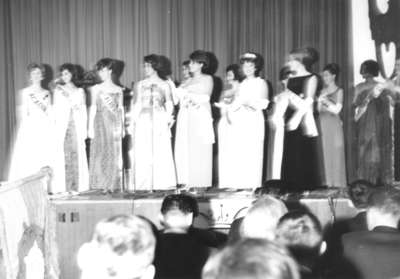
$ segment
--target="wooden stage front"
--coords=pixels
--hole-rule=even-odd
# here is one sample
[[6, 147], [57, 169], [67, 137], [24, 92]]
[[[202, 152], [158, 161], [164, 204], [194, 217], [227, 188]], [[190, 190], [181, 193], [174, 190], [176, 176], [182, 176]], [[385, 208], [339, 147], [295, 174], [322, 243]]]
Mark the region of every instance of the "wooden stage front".
[[[169, 193], [125, 194], [102, 194], [98, 192], [88, 192], [73, 196], [52, 197], [51, 208], [55, 211], [56, 221], [56, 233], [61, 274], [60, 278], [71, 279], [79, 278], [79, 270], [76, 263], [76, 255], [80, 246], [91, 239], [95, 224], [100, 220], [118, 214], [135, 214], [144, 216], [151, 220], [156, 226], [160, 227], [159, 217], [162, 200]], [[200, 215], [194, 220], [197, 227], [216, 229], [228, 232], [231, 223], [236, 217], [244, 214], [254, 199], [250, 191], [213, 191], [195, 195], [199, 203]], [[326, 190], [295, 196], [284, 196], [288, 208], [307, 208], [318, 217], [325, 229], [334, 221], [352, 217], [358, 212], [346, 196], [335, 190]]]

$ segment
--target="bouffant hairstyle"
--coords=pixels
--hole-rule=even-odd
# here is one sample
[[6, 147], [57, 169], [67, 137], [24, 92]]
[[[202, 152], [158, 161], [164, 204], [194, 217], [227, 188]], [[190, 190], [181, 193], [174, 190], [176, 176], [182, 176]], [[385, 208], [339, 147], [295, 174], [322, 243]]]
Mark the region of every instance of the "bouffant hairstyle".
[[237, 64], [232, 64], [226, 67], [226, 72], [227, 74], [230, 70], [232, 72], [234, 76], [234, 80], [241, 81], [243, 80], [243, 76], [241, 72], [240, 66]]
[[360, 73], [367, 73], [375, 77], [379, 75], [379, 65], [376, 61], [372, 60], [367, 60], [363, 62], [360, 67]]
[[211, 69], [210, 68], [211, 64], [210, 62], [210, 58], [208, 52], [201, 50], [196, 50], [189, 55], [190, 60], [199, 63], [203, 65], [201, 71], [205, 74], [210, 74]]
[[44, 78], [46, 71], [44, 65], [40, 63], [33, 62], [31, 63], [27, 66], [27, 69], [28, 73], [32, 72], [33, 70], [38, 69], [40, 70]]
[[323, 71], [326, 71], [333, 75], [335, 75], [335, 79], [337, 82], [340, 71], [340, 68], [338, 64], [334, 63], [329, 63], [331, 64], [327, 64], [323, 69]]
[[114, 71], [116, 70], [116, 61], [114, 59], [108, 58], [101, 58], [96, 64], [96, 70], [98, 71], [104, 68], [110, 69], [114, 75]]
[[301, 48], [295, 49], [290, 52], [290, 56], [304, 65], [307, 70], [310, 71], [312, 67], [312, 65], [318, 61], [319, 59], [319, 54], [317, 50], [311, 47], [303, 47], [305, 48]]
[[264, 66], [264, 59], [260, 54], [252, 52], [248, 52], [240, 56], [240, 58], [239, 63], [242, 64], [246, 62], [250, 62], [254, 64], [256, 70], [255, 71], [255, 76], [259, 76], [259, 75], [262, 70]]
[[150, 64], [152, 68], [156, 71], [159, 77], [164, 80], [167, 80], [168, 76], [172, 74], [171, 65], [171, 63], [169, 59], [165, 56], [153, 54], [151, 54], [144, 57], [144, 62]]
[[65, 70], [72, 74], [72, 80], [71, 78], [72, 83], [76, 84], [76, 82], [78, 78], [78, 70], [76, 66], [70, 63], [63, 63], [59, 68], [60, 75], [64, 70]]

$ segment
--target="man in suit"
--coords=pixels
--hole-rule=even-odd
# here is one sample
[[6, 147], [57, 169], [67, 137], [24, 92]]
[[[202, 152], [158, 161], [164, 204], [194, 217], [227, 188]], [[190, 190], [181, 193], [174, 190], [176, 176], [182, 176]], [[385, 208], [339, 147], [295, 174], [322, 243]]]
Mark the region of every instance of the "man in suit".
[[400, 231], [397, 229], [400, 218], [400, 192], [396, 189], [383, 187], [370, 195], [368, 202], [367, 215], [367, 221], [368, 231], [351, 232], [343, 235], [342, 239], [344, 259], [352, 266], [357, 274], [357, 276], [348, 274], [348, 278], [382, 279], [400, 277], [400, 266], [399, 262], [400, 256]]

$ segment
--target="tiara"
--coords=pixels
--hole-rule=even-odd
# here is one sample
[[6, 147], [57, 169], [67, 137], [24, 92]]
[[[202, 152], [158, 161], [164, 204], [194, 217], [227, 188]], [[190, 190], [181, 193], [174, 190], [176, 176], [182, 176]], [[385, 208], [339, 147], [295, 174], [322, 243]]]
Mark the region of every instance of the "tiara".
[[256, 55], [252, 53], [246, 53], [242, 55], [241, 58], [244, 59], [242, 58], [247, 59], [245, 58], [250, 59], [256, 59]]

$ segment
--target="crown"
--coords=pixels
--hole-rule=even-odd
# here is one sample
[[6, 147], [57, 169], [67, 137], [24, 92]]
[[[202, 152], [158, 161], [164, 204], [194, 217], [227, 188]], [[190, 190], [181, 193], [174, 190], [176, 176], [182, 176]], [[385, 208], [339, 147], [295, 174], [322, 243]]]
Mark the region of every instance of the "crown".
[[243, 58], [252, 59], [256, 59], [256, 55], [252, 53], [246, 53], [241, 56], [242, 60]]

